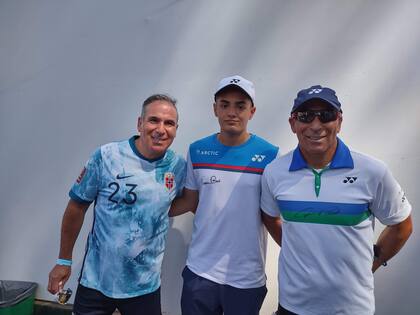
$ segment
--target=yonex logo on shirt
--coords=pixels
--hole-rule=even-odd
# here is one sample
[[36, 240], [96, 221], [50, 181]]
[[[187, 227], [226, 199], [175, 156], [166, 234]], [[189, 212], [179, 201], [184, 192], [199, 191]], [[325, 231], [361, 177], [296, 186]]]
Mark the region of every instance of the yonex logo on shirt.
[[310, 94], [318, 94], [322, 92], [322, 89], [314, 89], [316, 88], [312, 89], [307, 93]]
[[343, 181], [343, 183], [354, 183], [357, 179], [357, 177], [346, 177]]
[[257, 154], [253, 156], [251, 160], [255, 162], [255, 161], [260, 162], [262, 162], [266, 156], [264, 155], [257, 155]]

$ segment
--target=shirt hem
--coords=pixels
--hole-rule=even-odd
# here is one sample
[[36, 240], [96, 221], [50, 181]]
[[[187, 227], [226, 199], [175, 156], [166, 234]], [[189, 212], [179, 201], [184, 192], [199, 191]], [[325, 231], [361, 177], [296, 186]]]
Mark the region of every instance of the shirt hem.
[[118, 299], [127, 298], [131, 298], [140, 296], [148, 294], [154, 292], [159, 289], [160, 285], [160, 283], [155, 287], [145, 290], [137, 291], [134, 293], [116, 294], [112, 294], [112, 293], [97, 287], [94, 285], [84, 282], [83, 279], [80, 282], [81, 285], [90, 289], [96, 290], [100, 292], [106, 296], [110, 298]]
[[227, 281], [223, 281], [217, 278], [206, 273], [197, 271], [195, 268], [188, 264], [187, 265], [187, 266], [192, 272], [201, 277], [219, 284], [223, 285], [227, 285], [240, 289], [250, 289], [259, 288], [265, 285], [266, 285], [266, 281], [263, 281], [255, 284], [249, 285], [244, 285], [233, 282]]

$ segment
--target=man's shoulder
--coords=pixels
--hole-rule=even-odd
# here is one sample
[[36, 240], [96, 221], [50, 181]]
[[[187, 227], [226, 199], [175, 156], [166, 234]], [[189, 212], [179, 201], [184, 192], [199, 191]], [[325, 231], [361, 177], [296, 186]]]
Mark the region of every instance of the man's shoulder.
[[252, 143], [252, 145], [257, 146], [267, 151], [277, 152], [279, 151], [279, 147], [256, 135], [253, 135], [254, 140]]
[[267, 165], [267, 168], [283, 170], [288, 172], [293, 156], [293, 151], [290, 151], [285, 154], [280, 156], [279, 156], [273, 160], [270, 164]]
[[168, 149], [166, 152], [164, 159], [168, 162], [174, 165], [185, 165], [186, 163], [186, 161], [184, 157], [177, 153], [173, 150], [172, 149]]
[[215, 144], [215, 140], [216, 134], [212, 134], [210, 135], [205, 137], [197, 140], [191, 143], [190, 147], [197, 147], [205, 145], [206, 146], [213, 145]]
[[129, 140], [125, 139], [126, 140], [121, 140], [107, 143], [100, 145], [95, 152], [95, 154], [100, 154], [103, 159], [111, 158], [115, 158], [115, 154], [123, 154], [129, 152], [130, 145], [129, 144]]
[[371, 171], [375, 173], [380, 173], [384, 172], [387, 168], [386, 164], [381, 160], [368, 154], [364, 153], [352, 149], [351, 148], [350, 153], [353, 159], [355, 168], [367, 170]]

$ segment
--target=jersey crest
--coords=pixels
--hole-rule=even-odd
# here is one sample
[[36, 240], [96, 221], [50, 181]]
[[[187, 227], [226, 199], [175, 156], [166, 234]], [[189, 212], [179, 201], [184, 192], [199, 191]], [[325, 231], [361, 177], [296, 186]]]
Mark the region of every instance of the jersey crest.
[[171, 172], [166, 172], [164, 175], [164, 183], [166, 188], [170, 191], [172, 191], [174, 187], [174, 183], [175, 177], [173, 173]]

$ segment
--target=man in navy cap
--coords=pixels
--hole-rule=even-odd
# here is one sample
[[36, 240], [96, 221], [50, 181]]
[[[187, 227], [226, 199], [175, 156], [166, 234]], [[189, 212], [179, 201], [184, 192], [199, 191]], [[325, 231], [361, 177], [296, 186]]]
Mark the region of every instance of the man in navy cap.
[[[279, 259], [279, 305], [278, 314], [320, 315], [331, 314], [374, 314], [375, 308], [373, 289], [373, 272], [391, 259], [402, 247], [412, 232], [411, 207], [403, 191], [384, 163], [366, 155], [352, 151], [337, 137], [341, 127], [343, 116], [340, 102], [332, 89], [316, 85], [299, 92], [293, 106], [289, 120], [292, 131], [298, 137], [298, 147], [284, 156], [275, 160], [266, 167], [262, 179], [261, 209], [271, 217], [282, 216], [282, 248]], [[386, 226], [374, 246], [374, 225], [375, 217]]]

